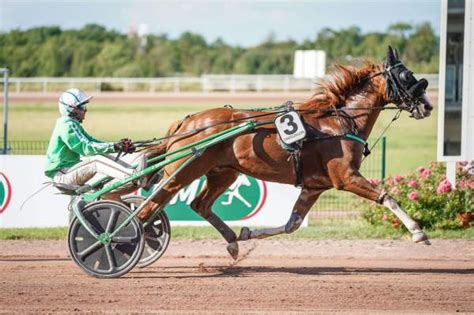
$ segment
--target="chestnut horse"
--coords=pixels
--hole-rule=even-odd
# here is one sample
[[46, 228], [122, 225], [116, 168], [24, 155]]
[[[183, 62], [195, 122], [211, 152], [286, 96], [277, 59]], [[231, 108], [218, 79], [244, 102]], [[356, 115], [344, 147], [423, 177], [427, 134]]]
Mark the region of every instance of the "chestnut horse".
[[[426, 79], [417, 80], [410, 71], [399, 60], [398, 53], [389, 47], [385, 63], [378, 65], [368, 62], [361, 68], [337, 65], [335, 73], [328, 79], [322, 81], [312, 99], [294, 106], [305, 124], [317, 137], [304, 139], [300, 153], [300, 160], [302, 165], [301, 182], [302, 189], [286, 225], [276, 228], [256, 229], [242, 228], [238, 236], [217, 216], [213, 213], [211, 207], [215, 201], [236, 179], [240, 172], [262, 180], [287, 184], [295, 184], [297, 173], [291, 160], [291, 154], [283, 148], [274, 124], [269, 122], [252, 130], [209, 148], [167, 184], [140, 213], [139, 217], [144, 220], [156, 210], [167, 204], [178, 191], [199, 177], [206, 175], [206, 186], [191, 204], [191, 208], [217, 229], [228, 243], [227, 249], [234, 259], [239, 255], [237, 242], [255, 238], [263, 238], [284, 233], [292, 233], [298, 228], [312, 206], [324, 191], [333, 188], [350, 192], [383, 205], [391, 210], [403, 223], [411, 233], [413, 242], [429, 244], [428, 238], [416, 222], [405, 213], [391, 196], [375, 187], [359, 173], [364, 147], [360, 142], [342, 135], [349, 133], [366, 140], [369, 136], [381, 110], [389, 103], [393, 103], [401, 110], [409, 111], [415, 119], [427, 118], [433, 108], [425, 93], [427, 83]], [[230, 108], [217, 108], [197, 113], [174, 124], [167, 133], [176, 136], [146, 150], [148, 156], [156, 156], [242, 123], [245, 119], [268, 120], [269, 115], [277, 116], [273, 112], [237, 110]], [[184, 159], [164, 167], [164, 179], [183, 163]]]

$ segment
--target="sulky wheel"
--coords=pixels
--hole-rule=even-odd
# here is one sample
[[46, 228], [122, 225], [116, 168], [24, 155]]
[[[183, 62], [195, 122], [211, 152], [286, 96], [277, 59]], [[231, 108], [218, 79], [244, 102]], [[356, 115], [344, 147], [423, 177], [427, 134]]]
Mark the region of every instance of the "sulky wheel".
[[[143, 268], [152, 264], [158, 260], [164, 253], [169, 245], [171, 233], [171, 229], [169, 220], [165, 212], [163, 210], [144, 225], [144, 231], [145, 247], [142, 255], [136, 267]], [[123, 202], [129, 206], [133, 212], [145, 199], [143, 196], [129, 196], [124, 198], [123, 197]]]
[[96, 201], [86, 206], [82, 211], [85, 218], [91, 227], [101, 237], [102, 242], [93, 237], [82, 225], [77, 217], [73, 219], [69, 227], [68, 234], [68, 243], [71, 256], [75, 263], [81, 267], [84, 271], [96, 277], [103, 278], [109, 278], [120, 277], [132, 269], [138, 262], [143, 252], [144, 247], [143, 230], [143, 226], [140, 220], [135, 217], [114, 236], [107, 242], [107, 233], [113, 233], [121, 223], [130, 216], [131, 212], [127, 207], [120, 203], [111, 201]]

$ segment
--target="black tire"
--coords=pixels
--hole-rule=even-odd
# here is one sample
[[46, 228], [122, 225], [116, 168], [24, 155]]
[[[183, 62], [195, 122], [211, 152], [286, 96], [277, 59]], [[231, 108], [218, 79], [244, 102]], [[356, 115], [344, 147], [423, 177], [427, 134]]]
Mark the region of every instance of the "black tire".
[[[136, 266], [140, 268], [146, 267], [152, 264], [162, 257], [169, 245], [171, 237], [171, 228], [169, 220], [165, 212], [161, 211], [150, 223], [144, 227], [144, 235], [145, 247], [141, 257]], [[133, 210], [137, 208], [145, 199], [143, 196], [128, 196], [123, 198], [123, 202]]]
[[[87, 273], [95, 277], [102, 278], [114, 278], [122, 276], [131, 270], [138, 262], [143, 252], [144, 247], [143, 226], [140, 220], [134, 217], [129, 224], [124, 227], [114, 236], [109, 244], [105, 245], [101, 243], [90, 234], [82, 225], [76, 216], [70, 224], [68, 232], [68, 246], [73, 261]], [[112, 201], [97, 201], [87, 205], [82, 212], [86, 220], [98, 235], [105, 232], [113, 232], [124, 220], [130, 216], [131, 212], [126, 206], [120, 203]]]

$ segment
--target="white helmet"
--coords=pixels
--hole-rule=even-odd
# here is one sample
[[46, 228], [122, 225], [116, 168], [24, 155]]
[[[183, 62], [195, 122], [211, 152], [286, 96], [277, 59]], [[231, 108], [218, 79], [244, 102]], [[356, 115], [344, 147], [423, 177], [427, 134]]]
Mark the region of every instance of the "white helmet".
[[71, 116], [71, 114], [75, 108], [84, 107], [93, 96], [89, 96], [84, 92], [76, 88], [71, 88], [62, 93], [59, 99], [58, 106], [59, 104], [59, 111], [62, 116]]

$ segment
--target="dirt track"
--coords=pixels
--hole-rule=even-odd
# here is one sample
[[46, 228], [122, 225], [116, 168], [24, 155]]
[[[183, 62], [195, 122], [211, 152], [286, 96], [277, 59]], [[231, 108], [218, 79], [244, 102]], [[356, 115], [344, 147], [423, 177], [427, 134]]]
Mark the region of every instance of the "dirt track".
[[264, 241], [260, 240], [241, 244], [241, 256], [235, 263], [226, 255], [224, 243], [217, 241], [173, 241], [164, 257], [152, 266], [144, 269], [135, 269], [120, 279], [102, 280], [87, 276], [68, 258], [65, 241], [0, 241], [0, 313], [25, 312], [167, 312], [283, 312], [293, 311], [314, 312], [401, 312], [474, 312], [474, 241], [434, 240], [431, 247], [413, 244], [408, 241]]

